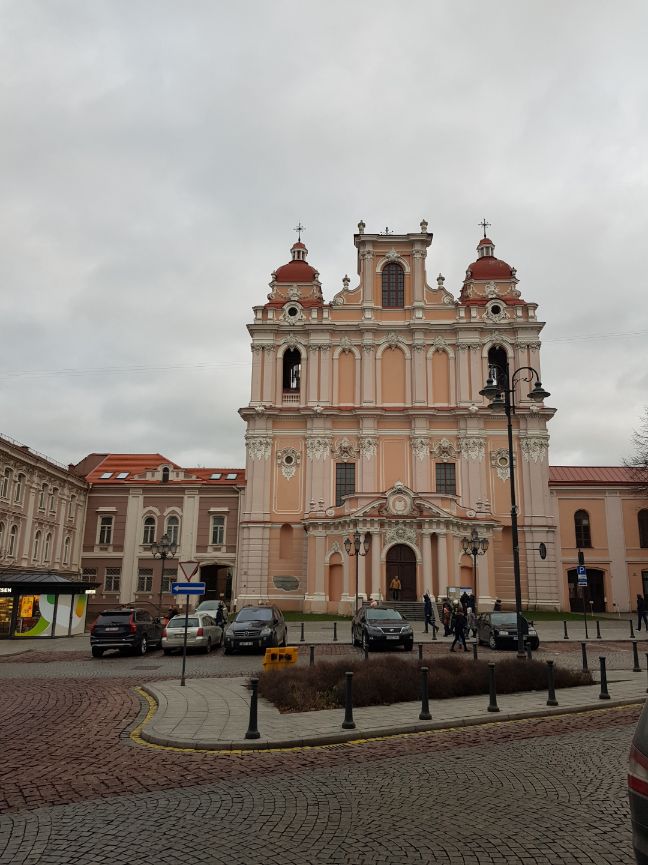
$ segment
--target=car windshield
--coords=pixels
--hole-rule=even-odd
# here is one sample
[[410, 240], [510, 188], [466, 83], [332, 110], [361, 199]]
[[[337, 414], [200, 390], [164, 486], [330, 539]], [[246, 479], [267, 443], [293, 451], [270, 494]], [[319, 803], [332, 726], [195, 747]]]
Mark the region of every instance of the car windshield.
[[214, 610], [218, 608], [220, 602], [216, 601], [206, 601], [201, 603], [197, 609], [202, 611], [203, 610]]
[[115, 611], [113, 612], [105, 612], [100, 614], [97, 620], [97, 625], [122, 625], [130, 623], [131, 611]]
[[492, 624], [499, 626], [504, 626], [517, 627], [517, 619], [515, 614], [507, 613], [502, 614], [493, 614], [491, 618]]
[[368, 609], [366, 615], [367, 620], [398, 620], [402, 618], [401, 614], [396, 610], [389, 608], [385, 609], [381, 608], [375, 609]]
[[257, 621], [261, 620], [266, 621], [272, 620], [272, 610], [268, 608], [244, 608], [236, 616], [236, 622]]
[[[167, 629], [175, 629], [180, 628], [184, 629], [185, 625], [185, 617], [175, 618], [170, 621], [167, 626]], [[198, 618], [191, 617], [187, 619], [187, 627], [190, 628], [195, 627], [199, 627], [199, 622]]]

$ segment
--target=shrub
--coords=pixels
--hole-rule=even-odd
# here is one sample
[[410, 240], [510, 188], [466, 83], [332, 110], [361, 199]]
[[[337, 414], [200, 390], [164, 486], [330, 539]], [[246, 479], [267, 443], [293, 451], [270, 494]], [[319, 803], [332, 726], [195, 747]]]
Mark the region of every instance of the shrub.
[[[345, 700], [345, 672], [353, 671], [353, 702], [355, 707], [375, 705], [383, 705], [420, 699], [420, 662], [396, 657], [379, 657], [368, 662], [360, 659], [323, 662], [310, 666], [268, 670], [260, 675], [259, 694], [269, 700], [282, 712], [298, 712], [343, 707]], [[489, 693], [488, 662], [480, 660], [476, 662], [454, 657], [427, 660], [429, 696], [432, 700]], [[499, 694], [547, 689], [547, 668], [544, 662], [515, 659], [500, 660], [496, 665], [497, 690]], [[555, 666], [555, 686], [561, 688], [593, 684], [592, 674]]]

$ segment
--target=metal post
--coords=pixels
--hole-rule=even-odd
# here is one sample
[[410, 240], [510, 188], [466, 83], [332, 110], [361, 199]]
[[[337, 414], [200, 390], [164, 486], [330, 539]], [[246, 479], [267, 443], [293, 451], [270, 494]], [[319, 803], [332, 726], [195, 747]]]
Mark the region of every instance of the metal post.
[[597, 639], [601, 639], [600, 623], [599, 620], [596, 620], [596, 637]]
[[[648, 652], [644, 654], [646, 654], [646, 663], [647, 665], [646, 668], [648, 674]], [[648, 686], [646, 689], [646, 693], [648, 693]]]
[[635, 638], [634, 628], [633, 627], [633, 623], [632, 618], [630, 621], [629, 619], [630, 631], [630, 638], [633, 639]]
[[428, 687], [428, 667], [421, 667], [421, 710], [419, 714], [419, 720], [431, 720], [431, 714], [429, 710]]
[[487, 712], [500, 712], [497, 702], [495, 676], [495, 662], [489, 662], [489, 704], [487, 708]]
[[304, 642], [305, 641], [304, 628], [304, 622], [302, 622], [301, 625], [300, 642]]
[[432, 640], [435, 641], [437, 640], [437, 634], [436, 617], [433, 621], [432, 626], [432, 634], [433, 632]]
[[261, 737], [257, 726], [257, 703], [258, 697], [257, 693], [259, 678], [251, 678], [250, 682], [251, 686], [251, 696], [248, 728], [245, 734], [245, 739], [257, 739]]
[[333, 641], [338, 641], [337, 632], [337, 622], [334, 622], [333, 625]]
[[582, 671], [587, 673], [588, 669], [588, 664], [587, 653], [586, 642], [582, 641], [581, 640], [582, 662]]
[[345, 675], [346, 679], [345, 688], [345, 716], [342, 725], [342, 729], [355, 729], [356, 725], [353, 719], [352, 688], [352, 684], [353, 672], [346, 672]]
[[567, 621], [565, 620], [563, 621], [564, 631], [564, 639], [568, 639]]
[[509, 471], [511, 507], [511, 524], [515, 596], [517, 631], [517, 654], [519, 658], [525, 657], [523, 641], [521, 585], [517, 507], [516, 501], [514, 456], [512, 422], [511, 418], [513, 410], [511, 396], [513, 389], [509, 376], [508, 363], [505, 370], [505, 409], [507, 420]]
[[309, 652], [310, 656], [309, 661], [310, 665], [314, 665], [315, 661], [315, 646], [310, 644], [309, 648]]
[[547, 706], [557, 706], [558, 704], [555, 693], [554, 666], [554, 661], [548, 659], [547, 663], [548, 693]]
[[586, 611], [586, 597], [587, 587], [582, 587], [583, 597], [583, 609], [584, 621], [585, 635], [586, 641], [588, 638], [588, 631]]
[[182, 670], [181, 673], [181, 686], [185, 686], [185, 676], [186, 664], [187, 648], [188, 626], [189, 604], [189, 596], [187, 593], [185, 604], [185, 620], [183, 644]]
[[528, 640], [526, 643], [526, 652], [527, 660], [531, 661], [533, 659], [531, 643]]
[[423, 644], [421, 643], [418, 644], [418, 649], [419, 659], [420, 661], [423, 660]]
[[634, 660], [633, 672], [641, 672], [641, 668], [639, 663], [638, 648], [637, 640], [636, 639], [632, 641], [633, 651], [633, 662]]
[[472, 644], [473, 656], [473, 660], [476, 661], [478, 660], [478, 645], [477, 640], [474, 640]]
[[364, 658], [365, 661], [368, 661], [369, 657], [369, 654], [368, 645], [364, 644], [363, 646]]
[[607, 683], [606, 668], [606, 661], [605, 657], [601, 656], [599, 657], [600, 667], [600, 690], [599, 699], [610, 699], [610, 695], [608, 691]]

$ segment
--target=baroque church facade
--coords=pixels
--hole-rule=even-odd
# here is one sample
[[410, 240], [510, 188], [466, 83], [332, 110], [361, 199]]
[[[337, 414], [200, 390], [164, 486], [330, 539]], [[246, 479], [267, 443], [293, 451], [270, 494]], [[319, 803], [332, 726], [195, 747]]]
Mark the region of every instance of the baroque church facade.
[[[361, 221], [353, 240], [357, 250], [358, 281], [344, 277], [342, 290], [326, 303], [317, 271], [307, 260], [308, 251], [301, 239], [291, 248], [291, 260], [273, 272], [267, 301], [255, 307], [250, 330], [253, 362], [250, 403], [239, 411], [246, 424], [246, 489], [240, 519], [237, 571], [238, 605], [272, 598], [287, 608], [348, 614], [358, 598], [384, 599], [393, 575], [400, 577], [402, 601], [420, 599], [426, 589], [438, 597], [458, 586], [472, 588], [484, 609], [498, 597], [512, 606], [514, 597], [509, 460], [506, 420], [480, 393], [494, 364], [534, 368], [541, 378], [540, 335], [543, 327], [534, 301], [523, 296], [514, 268], [496, 257], [493, 242], [484, 235], [457, 297], [446, 288], [441, 274], [429, 285], [425, 268], [433, 238], [425, 221], [409, 234], [369, 233]], [[537, 607], [560, 608], [564, 593], [558, 568], [557, 523], [549, 491], [548, 424], [555, 410], [528, 398], [531, 386], [523, 380], [516, 390], [513, 432], [522, 596]], [[486, 554], [474, 558], [464, 553], [462, 541], [474, 531], [489, 542]], [[360, 533], [360, 555], [347, 555], [344, 541]]]

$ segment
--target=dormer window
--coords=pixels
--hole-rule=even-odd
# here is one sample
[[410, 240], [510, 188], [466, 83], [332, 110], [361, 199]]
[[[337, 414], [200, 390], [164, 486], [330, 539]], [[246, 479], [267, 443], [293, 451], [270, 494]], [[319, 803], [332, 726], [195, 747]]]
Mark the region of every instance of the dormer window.
[[389, 263], [383, 268], [382, 275], [382, 304], [383, 308], [404, 308], [404, 272], [402, 267], [396, 263]]
[[165, 483], [169, 482], [170, 476], [170, 472], [169, 468], [166, 466], [162, 468], [162, 482]]

